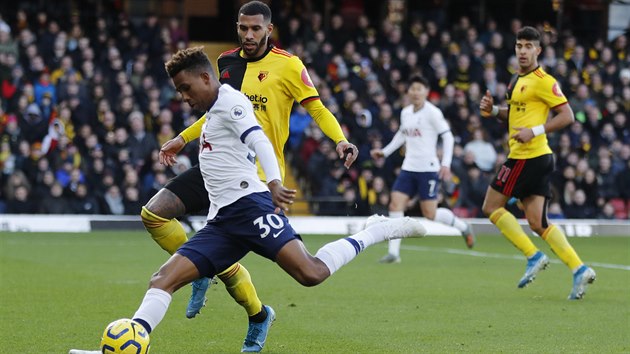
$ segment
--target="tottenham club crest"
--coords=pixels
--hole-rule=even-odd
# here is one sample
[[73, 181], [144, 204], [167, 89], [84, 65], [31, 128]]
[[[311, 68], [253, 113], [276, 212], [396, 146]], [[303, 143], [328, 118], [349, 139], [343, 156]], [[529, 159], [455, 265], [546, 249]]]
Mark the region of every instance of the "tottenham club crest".
[[238, 105], [232, 108], [230, 112], [231, 118], [235, 120], [238, 120], [246, 116], [246, 112], [244, 108], [242, 106]]

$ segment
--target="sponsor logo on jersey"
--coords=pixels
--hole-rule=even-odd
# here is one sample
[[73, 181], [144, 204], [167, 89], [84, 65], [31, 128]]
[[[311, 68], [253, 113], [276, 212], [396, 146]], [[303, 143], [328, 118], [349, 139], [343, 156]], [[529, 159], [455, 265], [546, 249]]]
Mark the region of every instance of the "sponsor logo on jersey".
[[420, 130], [416, 128], [404, 128], [402, 131], [402, 133], [406, 136], [413, 137], [417, 137], [422, 136], [422, 134]]
[[252, 104], [254, 111], [265, 111], [266, 113], [266, 103], [268, 102], [268, 98], [267, 97], [262, 95], [254, 94], [251, 95], [244, 92], [243, 92], [252, 103]]
[[246, 116], [246, 112], [244, 108], [245, 107], [239, 106], [241, 105], [236, 105], [230, 110], [230, 114], [232, 118], [232, 119], [237, 120], [244, 118]]

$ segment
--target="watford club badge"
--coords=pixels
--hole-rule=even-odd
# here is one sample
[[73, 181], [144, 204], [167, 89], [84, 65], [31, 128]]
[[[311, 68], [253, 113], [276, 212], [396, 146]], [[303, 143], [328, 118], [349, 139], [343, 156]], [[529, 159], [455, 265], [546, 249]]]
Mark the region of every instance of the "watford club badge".
[[269, 71], [260, 71], [258, 75], [258, 78], [260, 82], [264, 81], [268, 76]]

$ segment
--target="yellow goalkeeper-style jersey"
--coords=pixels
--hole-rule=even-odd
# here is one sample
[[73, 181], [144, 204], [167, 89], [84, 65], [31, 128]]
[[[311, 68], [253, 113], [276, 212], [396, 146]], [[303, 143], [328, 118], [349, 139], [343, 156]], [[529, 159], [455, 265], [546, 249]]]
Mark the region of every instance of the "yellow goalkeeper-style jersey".
[[[550, 109], [567, 103], [567, 100], [555, 79], [538, 66], [536, 69], [524, 75], [517, 75], [510, 82], [506, 95], [508, 106], [509, 137], [517, 132], [516, 127], [530, 128], [546, 123]], [[528, 159], [552, 153], [545, 134], [541, 134], [526, 143], [519, 143], [514, 138], [509, 138], [509, 158], [518, 159]]]
[[[285, 51], [270, 45], [264, 54], [258, 58], [247, 59], [241, 56], [241, 47], [222, 53], [218, 59], [219, 80], [223, 84], [227, 84], [244, 93], [252, 103], [255, 115], [264, 132], [273, 145], [275, 154], [278, 160], [282, 179], [285, 175], [285, 162], [283, 150], [289, 135], [289, 120], [294, 101], [298, 102], [304, 106], [326, 135], [336, 143], [346, 139], [335, 117], [321, 103], [318, 92], [314, 86], [305, 67], [299, 58]], [[180, 134], [186, 142], [199, 137], [204, 116], [199, 121], [188, 128]], [[264, 181], [264, 173], [259, 164], [258, 169], [259, 178]]]

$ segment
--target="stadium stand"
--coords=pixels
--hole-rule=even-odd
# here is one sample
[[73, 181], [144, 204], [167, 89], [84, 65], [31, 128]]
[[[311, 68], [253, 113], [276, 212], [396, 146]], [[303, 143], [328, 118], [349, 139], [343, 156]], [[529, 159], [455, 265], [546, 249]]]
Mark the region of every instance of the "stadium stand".
[[[157, 162], [158, 147], [197, 119], [199, 114], [180, 102], [162, 66], [173, 52], [188, 45], [188, 35], [181, 19], [151, 15], [132, 18], [114, 1], [97, 17], [94, 9], [49, 8], [39, 1], [20, 1], [14, 12], [2, 12], [0, 22], [0, 213], [34, 213], [138, 215], [141, 206], [171, 178], [196, 162], [196, 145], [188, 144], [176, 168], [166, 168]], [[366, 15], [363, 2], [335, 2], [338, 11], [327, 17], [310, 1], [301, 1], [302, 8], [274, 9], [276, 29], [275, 44], [303, 58], [326, 106], [335, 114], [352, 142], [360, 148], [360, 157], [351, 170], [345, 170], [334, 153], [334, 149], [307, 115], [295, 108], [287, 153], [292, 165], [291, 173], [310, 209], [302, 206], [300, 213], [357, 216], [386, 211], [390, 188], [403, 158], [402, 152], [385, 160], [370, 161], [369, 149], [386, 145], [398, 127], [398, 114], [406, 102], [404, 80], [414, 74], [426, 75], [431, 84], [430, 100], [444, 111], [456, 138], [452, 180], [443, 185], [440, 201], [464, 217], [480, 217], [481, 202], [494, 168], [506, 158], [506, 126], [480, 117], [477, 105], [486, 88], [500, 101], [515, 66], [512, 45], [519, 19], [505, 25], [490, 18], [476, 24], [465, 14], [446, 22], [446, 8], [423, 14], [413, 13], [402, 23], [394, 16], [375, 18]], [[630, 72], [627, 32], [611, 40], [579, 37], [567, 30], [560, 32], [548, 23], [529, 23], [537, 26], [544, 34], [540, 64], [559, 80], [577, 117], [572, 127], [549, 137], [556, 153], [557, 170], [552, 201], [555, 217], [628, 219], [630, 210]], [[495, 150], [497, 157], [480, 156], [479, 151]]]

